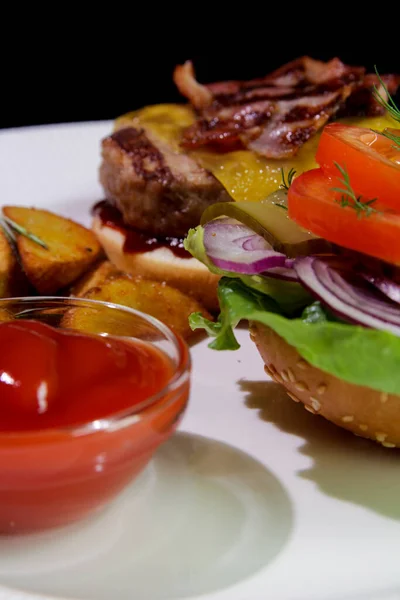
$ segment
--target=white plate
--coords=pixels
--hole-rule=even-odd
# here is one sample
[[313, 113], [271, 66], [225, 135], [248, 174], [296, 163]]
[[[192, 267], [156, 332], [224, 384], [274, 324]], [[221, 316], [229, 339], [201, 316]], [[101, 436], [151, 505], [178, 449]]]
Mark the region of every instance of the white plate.
[[[207, 348], [207, 339], [191, 348], [194, 367], [191, 401], [179, 432], [160, 451], [142, 476], [99, 518], [61, 531], [20, 538], [0, 538], [0, 600], [15, 600], [25, 598], [64, 598], [84, 600], [153, 600], [197, 598], [212, 600], [392, 600], [400, 597], [400, 454], [343, 432], [289, 400], [279, 387], [266, 379], [259, 357], [244, 327], [238, 333], [242, 348], [236, 352], [218, 353]], [[2, 203], [43, 206], [89, 225], [91, 205], [103, 197], [97, 178], [100, 139], [112, 129], [109, 122], [94, 122], [0, 131], [0, 187]]]

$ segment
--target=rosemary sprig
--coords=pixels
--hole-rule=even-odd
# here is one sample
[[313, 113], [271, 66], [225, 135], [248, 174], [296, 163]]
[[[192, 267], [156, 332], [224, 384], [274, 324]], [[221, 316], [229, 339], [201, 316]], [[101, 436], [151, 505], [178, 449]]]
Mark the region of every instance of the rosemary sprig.
[[286, 181], [285, 173], [283, 168], [280, 169], [281, 173], [282, 182], [279, 187], [279, 188], [288, 191], [289, 188], [291, 184], [296, 173], [295, 169], [291, 168], [290, 169], [287, 176], [287, 180]]
[[21, 259], [18, 251], [15, 237], [12, 230], [10, 228], [5, 222], [6, 221], [0, 219], [0, 228], [3, 232], [9, 244], [11, 250], [16, 260], [23, 270]]
[[386, 100], [382, 95], [378, 89], [376, 85], [374, 85], [373, 93], [374, 97], [379, 104], [385, 108], [396, 121], [400, 122], [400, 110], [397, 106], [386, 85], [380, 76], [375, 65], [375, 71], [378, 78], [379, 82], [383, 89], [387, 97]]
[[23, 236], [29, 239], [42, 247], [47, 250], [48, 247], [43, 240], [30, 232], [25, 228], [14, 221], [3, 215], [1, 218], [1, 226], [7, 237], [15, 242], [15, 239], [12, 233], [14, 231]]
[[5, 221], [0, 220], [0, 226], [7, 240], [11, 246], [15, 246], [15, 237], [9, 227]]
[[357, 196], [351, 186], [350, 179], [346, 169], [341, 166], [336, 162], [333, 162], [343, 177], [340, 180], [344, 187], [343, 188], [337, 187], [331, 189], [342, 194], [340, 199], [335, 201], [343, 207], [343, 208], [348, 207], [355, 210], [358, 218], [364, 217], [368, 217], [373, 213], [382, 213], [372, 206], [376, 202], [377, 198], [363, 201], [361, 196]]

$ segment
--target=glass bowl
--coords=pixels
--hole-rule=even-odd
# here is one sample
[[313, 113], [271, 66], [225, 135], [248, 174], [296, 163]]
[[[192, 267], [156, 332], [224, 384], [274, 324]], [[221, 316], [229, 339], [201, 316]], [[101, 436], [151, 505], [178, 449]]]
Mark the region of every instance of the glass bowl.
[[155, 346], [168, 356], [173, 366], [173, 375], [163, 389], [139, 404], [134, 403], [134, 391], [132, 383], [132, 407], [103, 418], [75, 426], [2, 433], [0, 419], [0, 534], [20, 533], [62, 526], [84, 518], [103, 508], [138, 475], [150, 460], [157, 448], [173, 434], [187, 405], [190, 385], [190, 355], [186, 343], [166, 326], [152, 317], [129, 308], [100, 301], [66, 297], [25, 297], [0, 300], [0, 321], [10, 319], [33, 319], [61, 328], [83, 329], [102, 336], [115, 336], [144, 341]]

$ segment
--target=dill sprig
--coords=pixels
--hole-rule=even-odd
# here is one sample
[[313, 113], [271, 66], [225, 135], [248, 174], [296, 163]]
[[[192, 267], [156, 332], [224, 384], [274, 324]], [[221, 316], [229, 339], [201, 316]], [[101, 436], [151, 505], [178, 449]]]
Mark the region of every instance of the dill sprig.
[[[378, 89], [376, 85], [374, 85], [373, 94], [375, 99], [392, 117], [395, 121], [400, 122], [400, 110], [397, 106], [393, 98], [390, 94], [386, 85], [380, 76], [375, 65], [375, 71], [379, 81], [387, 97], [387, 99], [384, 98]], [[372, 130], [374, 133], [378, 133], [384, 136], [389, 139], [396, 144], [392, 147], [397, 150], [400, 150], [400, 136], [397, 135], [386, 129], [386, 130], [379, 132]]]
[[30, 232], [25, 228], [14, 221], [3, 215], [0, 219], [0, 224], [8, 240], [10, 241], [12, 240], [15, 244], [15, 237], [13, 234], [14, 231], [23, 236], [29, 239], [42, 247], [47, 250], [48, 247], [43, 240]]
[[375, 133], [382, 135], [395, 143], [396, 144], [391, 147], [394, 149], [400, 151], [400, 136], [393, 133], [387, 129], [386, 129], [382, 131], [378, 131], [372, 130]]
[[378, 198], [363, 201], [361, 196], [356, 195], [351, 185], [349, 175], [345, 168], [341, 167], [337, 162], [333, 162], [343, 177], [340, 180], [344, 187], [343, 188], [339, 187], [332, 188], [332, 190], [341, 193], [342, 195], [340, 199], [335, 201], [343, 207], [343, 208], [348, 207], [356, 211], [358, 218], [370, 216], [373, 213], [378, 213], [382, 212], [372, 207]]
[[291, 168], [290, 169], [287, 176], [287, 181], [286, 178], [285, 173], [283, 168], [280, 169], [281, 173], [282, 182], [278, 188], [288, 191], [289, 188], [291, 184], [296, 173], [295, 169]]
[[385, 108], [396, 121], [400, 122], [400, 111], [395, 102], [393, 98], [389, 92], [386, 85], [380, 76], [375, 65], [375, 71], [378, 78], [379, 82], [383, 89], [387, 97], [385, 100], [381, 93], [375, 84], [374, 86], [373, 93], [374, 97], [379, 104]]

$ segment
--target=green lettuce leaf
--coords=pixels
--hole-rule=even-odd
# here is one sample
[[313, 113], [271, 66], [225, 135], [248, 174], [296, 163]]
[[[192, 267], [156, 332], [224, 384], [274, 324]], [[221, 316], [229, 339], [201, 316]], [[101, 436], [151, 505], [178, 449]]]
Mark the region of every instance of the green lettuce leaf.
[[186, 250], [196, 258], [200, 261], [207, 266], [210, 271], [217, 274], [220, 274], [220, 272], [214, 264], [209, 260], [205, 251], [203, 239], [204, 239], [204, 230], [202, 226], [197, 227], [189, 230], [187, 235], [183, 243]]
[[314, 301], [313, 303], [306, 307], [303, 311], [301, 315], [301, 321], [309, 323], [317, 323], [331, 321], [340, 322], [344, 322], [332, 313], [318, 301]]
[[[217, 350], [235, 350], [240, 347], [234, 335], [233, 330], [243, 318], [242, 314], [253, 311], [255, 307], [259, 311], [267, 311], [272, 313], [279, 312], [279, 307], [273, 299], [255, 290], [249, 289], [244, 283], [237, 279], [222, 278], [219, 283], [218, 292], [220, 308], [220, 314], [216, 322], [210, 321], [201, 315], [201, 313], [193, 313], [189, 318], [189, 322], [192, 329], [204, 329], [211, 336], [216, 338], [209, 345], [210, 348]], [[239, 286], [241, 292], [237, 302], [231, 295], [235, 295], [235, 287]], [[233, 286], [225, 285], [225, 282], [230, 282]]]
[[217, 322], [213, 323], [196, 314], [191, 315], [190, 322], [192, 329], [204, 328], [214, 338], [209, 347], [220, 350], [233, 350], [239, 347], [233, 330], [241, 320], [255, 321], [270, 327], [290, 344], [296, 348], [301, 356], [313, 365], [346, 381], [389, 393], [400, 394], [400, 338], [388, 332], [351, 325], [329, 319], [329, 315], [324, 317], [320, 309], [314, 306], [314, 313], [319, 317], [310, 320], [310, 311], [306, 311], [302, 318], [288, 318], [282, 315], [278, 305], [274, 300], [255, 290], [251, 289], [238, 279], [223, 277], [219, 285], [219, 297], [221, 312]]

